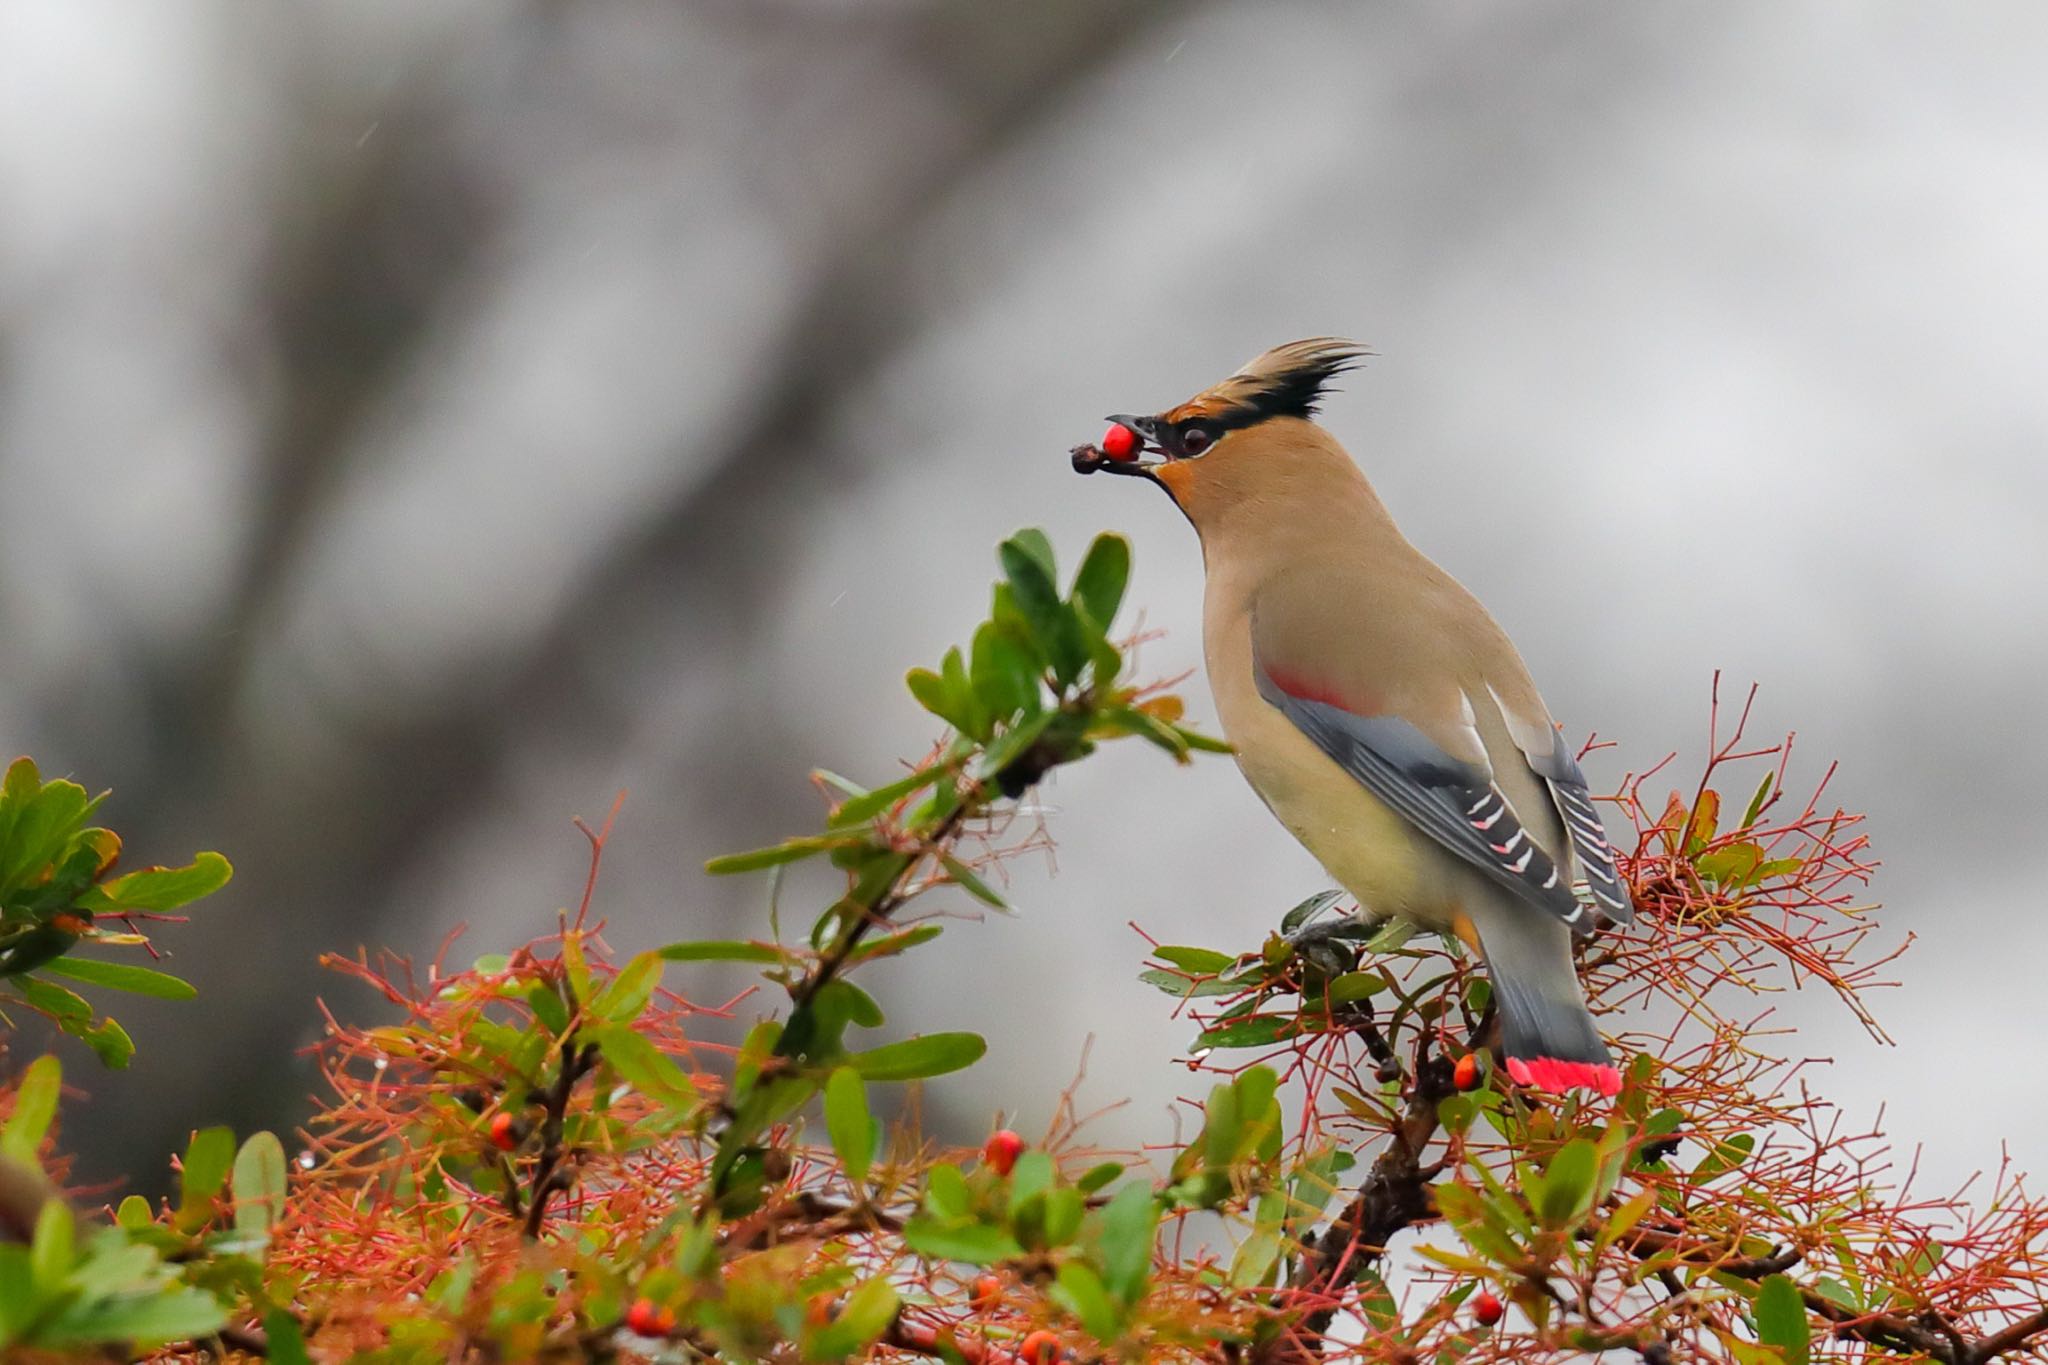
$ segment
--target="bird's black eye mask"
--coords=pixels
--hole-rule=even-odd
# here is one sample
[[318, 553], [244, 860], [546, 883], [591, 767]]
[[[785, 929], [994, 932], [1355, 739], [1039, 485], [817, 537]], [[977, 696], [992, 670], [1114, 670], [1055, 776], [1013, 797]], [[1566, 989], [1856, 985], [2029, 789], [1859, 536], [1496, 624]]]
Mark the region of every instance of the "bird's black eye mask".
[[[1102, 468], [1116, 473], [1145, 474], [1167, 462], [1197, 459], [1208, 452], [1227, 433], [1263, 421], [1265, 414], [1253, 412], [1187, 418], [1169, 423], [1159, 417], [1113, 414], [1110, 431], [1099, 445], [1076, 447], [1073, 452], [1075, 468], [1087, 474]], [[1119, 438], [1119, 427], [1132, 436]], [[1146, 459], [1147, 454], [1164, 458]]]
[[1156, 417], [1116, 417], [1111, 419], [1132, 427], [1145, 439], [1146, 447], [1174, 460], [1198, 458], [1207, 453], [1226, 432], [1248, 425], [1256, 419], [1233, 421], [1211, 417], [1190, 418], [1169, 424]]

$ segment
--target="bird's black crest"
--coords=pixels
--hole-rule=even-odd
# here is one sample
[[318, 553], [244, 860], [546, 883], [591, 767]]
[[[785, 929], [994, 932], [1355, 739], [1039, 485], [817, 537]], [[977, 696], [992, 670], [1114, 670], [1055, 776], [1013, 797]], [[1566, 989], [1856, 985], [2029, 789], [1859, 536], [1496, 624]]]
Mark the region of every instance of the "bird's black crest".
[[1312, 418], [1335, 377], [1356, 367], [1370, 352], [1365, 348], [1342, 339], [1324, 337], [1292, 342], [1267, 351], [1228, 378], [1183, 405], [1172, 416], [1204, 416], [1230, 427], [1248, 426], [1273, 417]]

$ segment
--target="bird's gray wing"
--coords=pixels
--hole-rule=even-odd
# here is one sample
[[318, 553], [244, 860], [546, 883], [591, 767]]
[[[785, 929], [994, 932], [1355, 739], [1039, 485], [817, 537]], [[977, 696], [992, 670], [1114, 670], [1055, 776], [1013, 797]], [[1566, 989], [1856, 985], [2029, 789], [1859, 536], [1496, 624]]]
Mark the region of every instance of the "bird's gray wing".
[[1411, 722], [1394, 715], [1361, 716], [1327, 700], [1297, 694], [1255, 664], [1255, 682], [1262, 696], [1365, 788], [1438, 845], [1523, 900], [1546, 911], [1580, 932], [1590, 932], [1591, 924], [1553, 859], [1530, 837], [1488, 768], [1454, 757]]
[[1547, 751], [1523, 748], [1531, 769], [1547, 782], [1593, 900], [1606, 918], [1624, 924], [1633, 922], [1633, 902], [1627, 882], [1621, 877], [1601, 819], [1594, 806], [1587, 782], [1561, 732], [1549, 729], [1550, 745]]

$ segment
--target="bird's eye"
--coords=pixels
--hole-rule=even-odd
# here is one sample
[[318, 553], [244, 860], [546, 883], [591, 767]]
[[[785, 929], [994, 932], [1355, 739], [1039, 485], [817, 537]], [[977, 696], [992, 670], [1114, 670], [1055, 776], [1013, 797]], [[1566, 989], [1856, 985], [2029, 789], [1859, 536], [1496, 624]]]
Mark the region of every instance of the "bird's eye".
[[1191, 425], [1181, 432], [1180, 441], [1181, 449], [1186, 456], [1193, 457], [1199, 456], [1207, 450], [1214, 439], [1213, 434], [1207, 427], [1199, 425]]

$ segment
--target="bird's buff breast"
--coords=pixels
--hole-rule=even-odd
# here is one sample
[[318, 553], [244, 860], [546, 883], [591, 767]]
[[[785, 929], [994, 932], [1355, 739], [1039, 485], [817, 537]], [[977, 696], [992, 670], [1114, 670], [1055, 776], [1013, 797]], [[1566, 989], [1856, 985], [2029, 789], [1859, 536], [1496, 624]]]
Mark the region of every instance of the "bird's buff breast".
[[1455, 912], [1451, 887], [1430, 850], [1415, 848], [1418, 837], [1405, 820], [1372, 795], [1258, 694], [1253, 677], [1248, 613], [1234, 622], [1205, 620], [1206, 665], [1222, 728], [1235, 749], [1241, 772], [1270, 810], [1367, 912], [1399, 914], [1430, 926], [1448, 926]]

